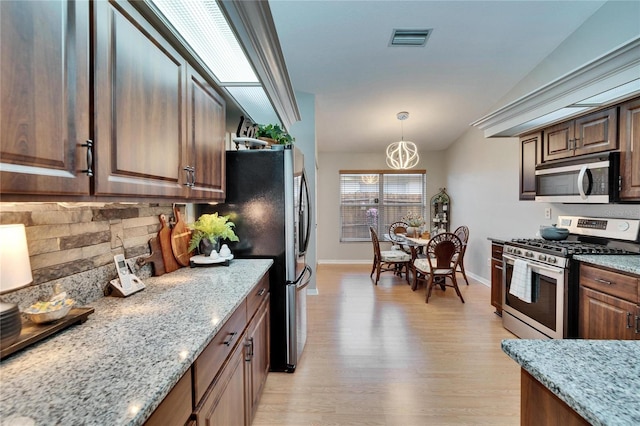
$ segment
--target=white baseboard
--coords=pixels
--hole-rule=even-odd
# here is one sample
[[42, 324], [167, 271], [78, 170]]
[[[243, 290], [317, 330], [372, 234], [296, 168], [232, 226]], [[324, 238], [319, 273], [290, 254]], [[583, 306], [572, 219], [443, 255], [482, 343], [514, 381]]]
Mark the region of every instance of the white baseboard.
[[333, 259], [321, 259], [323, 260], [318, 260], [317, 264], [368, 264], [372, 264], [372, 260], [365, 260], [359, 259], [355, 260]]

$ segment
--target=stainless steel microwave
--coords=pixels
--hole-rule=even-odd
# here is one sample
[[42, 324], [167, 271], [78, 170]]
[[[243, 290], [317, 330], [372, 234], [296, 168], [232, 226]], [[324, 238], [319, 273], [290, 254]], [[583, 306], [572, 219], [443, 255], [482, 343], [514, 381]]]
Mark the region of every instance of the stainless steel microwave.
[[545, 163], [537, 166], [535, 171], [536, 187], [535, 201], [546, 202], [575, 203], [597, 203], [604, 204], [618, 201], [619, 197], [620, 175], [619, 152], [610, 152], [593, 156], [593, 155], [550, 163]]

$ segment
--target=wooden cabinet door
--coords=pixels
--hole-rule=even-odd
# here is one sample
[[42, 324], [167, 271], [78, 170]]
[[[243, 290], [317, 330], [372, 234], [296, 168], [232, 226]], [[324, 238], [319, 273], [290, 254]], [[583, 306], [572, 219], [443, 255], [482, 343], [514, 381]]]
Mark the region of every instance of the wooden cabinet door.
[[230, 426], [243, 426], [248, 424], [248, 419], [245, 400], [245, 372], [244, 345], [238, 344], [217, 379], [207, 392], [201, 404], [196, 410], [196, 418], [198, 426], [215, 426], [219, 425]]
[[250, 416], [249, 423], [253, 420], [264, 385], [266, 381], [270, 366], [270, 303], [269, 296], [267, 296], [248, 327], [246, 354], [245, 359], [248, 364], [248, 380], [247, 380], [249, 400], [248, 399]]
[[542, 133], [534, 133], [520, 138], [520, 187], [519, 200], [534, 200], [536, 191], [535, 170], [536, 165], [539, 163], [540, 151], [540, 145], [542, 141]]
[[634, 329], [635, 314], [637, 311], [637, 305], [619, 298], [581, 286], [580, 287], [579, 322], [579, 337], [586, 339], [603, 339], [632, 340], [637, 338]]
[[491, 259], [491, 305], [496, 308], [496, 313], [500, 315], [502, 314], [502, 283], [503, 261], [495, 259]]
[[186, 63], [179, 53], [127, 2], [99, 1], [94, 3], [95, 53], [95, 122], [96, 170], [95, 189], [96, 195], [167, 196], [183, 196], [187, 193], [185, 177], [182, 167], [185, 162], [185, 93]]
[[87, 148], [81, 146], [90, 138], [89, 115], [89, 3], [85, 1], [0, 1], [0, 30], [2, 69], [0, 80], [0, 191], [3, 196], [10, 194], [88, 195], [90, 191], [90, 178], [82, 170], [87, 169]]
[[555, 125], [544, 130], [543, 156], [542, 161], [545, 162], [552, 160], [570, 157], [573, 155], [574, 125], [573, 120]]
[[189, 194], [189, 199], [224, 200], [225, 190], [225, 101], [213, 88], [207, 81], [194, 71], [190, 69], [188, 75], [188, 127], [187, 144], [189, 155], [187, 163], [192, 168], [191, 183]]
[[622, 181], [620, 196], [621, 199], [627, 201], [636, 201], [640, 200], [640, 98], [623, 104], [620, 108], [620, 147], [621, 153], [620, 157]]
[[575, 120], [574, 141], [575, 155], [595, 153], [618, 149], [617, 126], [618, 126], [617, 117], [617, 107], [612, 108], [597, 112]]

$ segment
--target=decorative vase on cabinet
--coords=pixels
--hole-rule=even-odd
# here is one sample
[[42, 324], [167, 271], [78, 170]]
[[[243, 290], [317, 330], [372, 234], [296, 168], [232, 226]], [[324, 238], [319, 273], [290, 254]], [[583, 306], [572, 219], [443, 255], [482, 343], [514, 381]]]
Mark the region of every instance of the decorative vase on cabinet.
[[449, 209], [450, 201], [450, 197], [446, 192], [446, 188], [440, 188], [440, 192], [431, 198], [430, 204], [431, 208], [431, 222], [432, 235], [436, 235], [445, 232], [450, 232], [450, 207]]

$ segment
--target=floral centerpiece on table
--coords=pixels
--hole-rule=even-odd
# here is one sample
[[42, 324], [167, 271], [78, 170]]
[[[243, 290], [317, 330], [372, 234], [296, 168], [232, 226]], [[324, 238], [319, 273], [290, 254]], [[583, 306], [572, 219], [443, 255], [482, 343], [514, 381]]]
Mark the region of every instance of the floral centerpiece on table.
[[187, 226], [193, 231], [190, 242], [189, 250], [193, 250], [200, 247], [201, 242], [207, 241], [212, 248], [216, 244], [222, 239], [226, 239], [230, 241], [239, 241], [234, 231], [235, 224], [229, 220], [229, 216], [219, 216], [217, 212], [212, 214], [203, 214], [193, 223]]
[[408, 212], [402, 219], [403, 222], [412, 227], [418, 227], [422, 226], [425, 222], [423, 218], [423, 217], [413, 213], [412, 211], [408, 211]]

